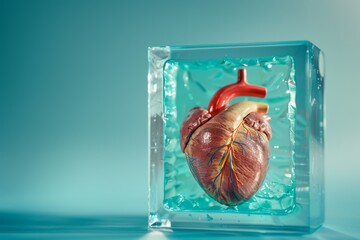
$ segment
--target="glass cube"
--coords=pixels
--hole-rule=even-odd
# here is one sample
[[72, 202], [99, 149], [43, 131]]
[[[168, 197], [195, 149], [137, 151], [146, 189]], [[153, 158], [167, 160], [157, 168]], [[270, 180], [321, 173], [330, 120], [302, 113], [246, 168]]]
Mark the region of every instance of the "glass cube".
[[[148, 51], [149, 69], [148, 79], [149, 113], [149, 166], [150, 170], [149, 187], [149, 228], [161, 229], [170, 228], [273, 232], [312, 232], [321, 226], [324, 220], [324, 96], [324, 60], [322, 51], [309, 41], [263, 43], [231, 45], [150, 47]], [[224, 131], [212, 130], [210, 122], [216, 118], [215, 114], [195, 129], [187, 140], [186, 146], [192, 145], [196, 155], [198, 151], [208, 152], [202, 160], [184, 153], [181, 144], [185, 139], [181, 130], [191, 108], [198, 106], [210, 112], [210, 103], [221, 88], [232, 86], [242, 77], [246, 77], [247, 83], [266, 90], [266, 96], [259, 97], [252, 93], [247, 95], [232, 95], [227, 105], [222, 107], [217, 114], [221, 114], [237, 103], [249, 101], [267, 105], [267, 116], [271, 117], [270, 124], [273, 137], [267, 142], [269, 151], [263, 149], [259, 152], [254, 152], [256, 165], [261, 161], [261, 169], [265, 169], [265, 175], [259, 181], [260, 170], [248, 173], [245, 166], [235, 155], [247, 154], [246, 151], [253, 149], [250, 142], [238, 143], [234, 137], [231, 149], [229, 143], [219, 146], [205, 141], [206, 130], [202, 138], [202, 144], [193, 140], [199, 128], [208, 124], [207, 128], [210, 133], [221, 136]], [[250, 185], [240, 181], [247, 175], [251, 175]], [[268, 136], [263, 129], [254, 124], [254, 128], [264, 136]], [[231, 119], [215, 122], [223, 128]], [[254, 192], [245, 197], [244, 192], [251, 187]], [[209, 174], [224, 171], [221, 175], [222, 181], [218, 180], [219, 175]], [[209, 160], [206, 165], [195, 162]], [[211, 162], [215, 157], [218, 161], [215, 165]], [[236, 151], [234, 142], [241, 151]], [[259, 160], [264, 155], [267, 161]], [[249, 162], [253, 157], [242, 160]], [[227, 175], [223, 169], [228, 166]], [[234, 179], [238, 180], [234, 186]]]

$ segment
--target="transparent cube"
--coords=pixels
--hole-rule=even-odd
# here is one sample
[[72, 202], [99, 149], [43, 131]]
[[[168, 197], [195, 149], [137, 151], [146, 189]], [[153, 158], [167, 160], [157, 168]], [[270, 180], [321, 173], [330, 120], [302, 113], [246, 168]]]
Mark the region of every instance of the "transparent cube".
[[[324, 156], [324, 104], [323, 100], [324, 84], [324, 64], [323, 53], [312, 43], [305, 41], [292, 42], [206, 46], [179, 46], [153, 47], [149, 48], [149, 70], [148, 79], [149, 109], [149, 166], [150, 170], [149, 201], [149, 228], [177, 228], [246, 231], [274, 231], [311, 232], [320, 227], [324, 219]], [[244, 96], [232, 98], [230, 104], [245, 101], [253, 101], [265, 103], [269, 106], [267, 115], [271, 117], [272, 138], [269, 142], [270, 152], [266, 176], [258, 190], [251, 198], [240, 204], [230, 206], [219, 202], [208, 194], [196, 179], [196, 174], [192, 173], [185, 155], [180, 146], [180, 128], [190, 109], [196, 106], [207, 107], [211, 98], [219, 89], [236, 81], [239, 69], [246, 69], [248, 83], [267, 88], [267, 95], [263, 98]]]

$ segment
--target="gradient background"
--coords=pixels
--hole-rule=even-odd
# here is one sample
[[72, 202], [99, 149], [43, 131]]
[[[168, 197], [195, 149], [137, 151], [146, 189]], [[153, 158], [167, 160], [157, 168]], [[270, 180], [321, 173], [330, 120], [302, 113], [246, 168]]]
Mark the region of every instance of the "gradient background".
[[147, 215], [147, 66], [147, 46], [183, 44], [214, 44], [294, 40], [310, 40], [325, 52], [326, 68], [326, 183], [326, 227], [360, 237], [360, 224], [359, 157], [360, 113], [358, 109], [360, 83], [359, 73], [360, 39], [360, 1], [289, 0], [253, 1], [100, 1], [89, 0], [77, 1], [0, 1], [0, 212], [21, 212], [80, 216], [91, 215], [121, 215], [128, 214]]

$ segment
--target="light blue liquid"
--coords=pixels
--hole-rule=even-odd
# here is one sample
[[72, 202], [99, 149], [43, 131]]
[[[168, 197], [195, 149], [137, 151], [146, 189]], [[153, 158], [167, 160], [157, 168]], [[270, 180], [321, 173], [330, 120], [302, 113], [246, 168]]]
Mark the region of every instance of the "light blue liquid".
[[[178, 61], [170, 60], [165, 64], [164, 73], [164, 118], [165, 122], [164, 129], [164, 182], [165, 186], [164, 195], [164, 208], [170, 211], [232, 212], [251, 214], [285, 215], [293, 211], [295, 207], [294, 143], [295, 115], [296, 110], [295, 101], [294, 63], [292, 57], [268, 57], [270, 58], [234, 59], [228, 58], [224, 59], [200, 61]], [[239, 68], [246, 68], [248, 83], [256, 85], [267, 87], [267, 98], [240, 97], [233, 99], [230, 104], [240, 101], [247, 100], [269, 103], [269, 110], [268, 114], [271, 118], [271, 124], [273, 136], [270, 142], [270, 155], [268, 172], [262, 185], [257, 194], [243, 204], [233, 207], [228, 207], [217, 202], [206, 194], [193, 177], [187, 164], [184, 153], [180, 150], [180, 136], [179, 131], [183, 121], [189, 110], [197, 105], [207, 109], [209, 101], [218, 89], [237, 81], [237, 72]]]

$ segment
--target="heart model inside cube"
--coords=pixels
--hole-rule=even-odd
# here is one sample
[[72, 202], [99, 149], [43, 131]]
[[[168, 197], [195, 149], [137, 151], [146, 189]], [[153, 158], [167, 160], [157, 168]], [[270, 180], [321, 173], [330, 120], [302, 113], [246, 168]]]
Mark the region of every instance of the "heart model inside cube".
[[207, 110], [200, 107], [195, 107], [190, 110], [180, 129], [181, 141], [181, 147], [186, 156], [189, 167], [194, 177], [207, 194], [220, 203], [229, 206], [239, 205], [253, 196], [259, 189], [265, 177], [267, 171], [270, 152], [269, 143], [272, 134], [270, 124], [270, 117], [266, 116], [268, 105], [264, 103], [248, 101], [238, 102], [228, 106], [229, 101], [238, 96], [251, 96], [264, 98], [266, 94], [266, 88], [249, 84], [246, 80], [246, 69], [239, 69], [237, 82], [224, 87], [217, 91], [211, 100]]

